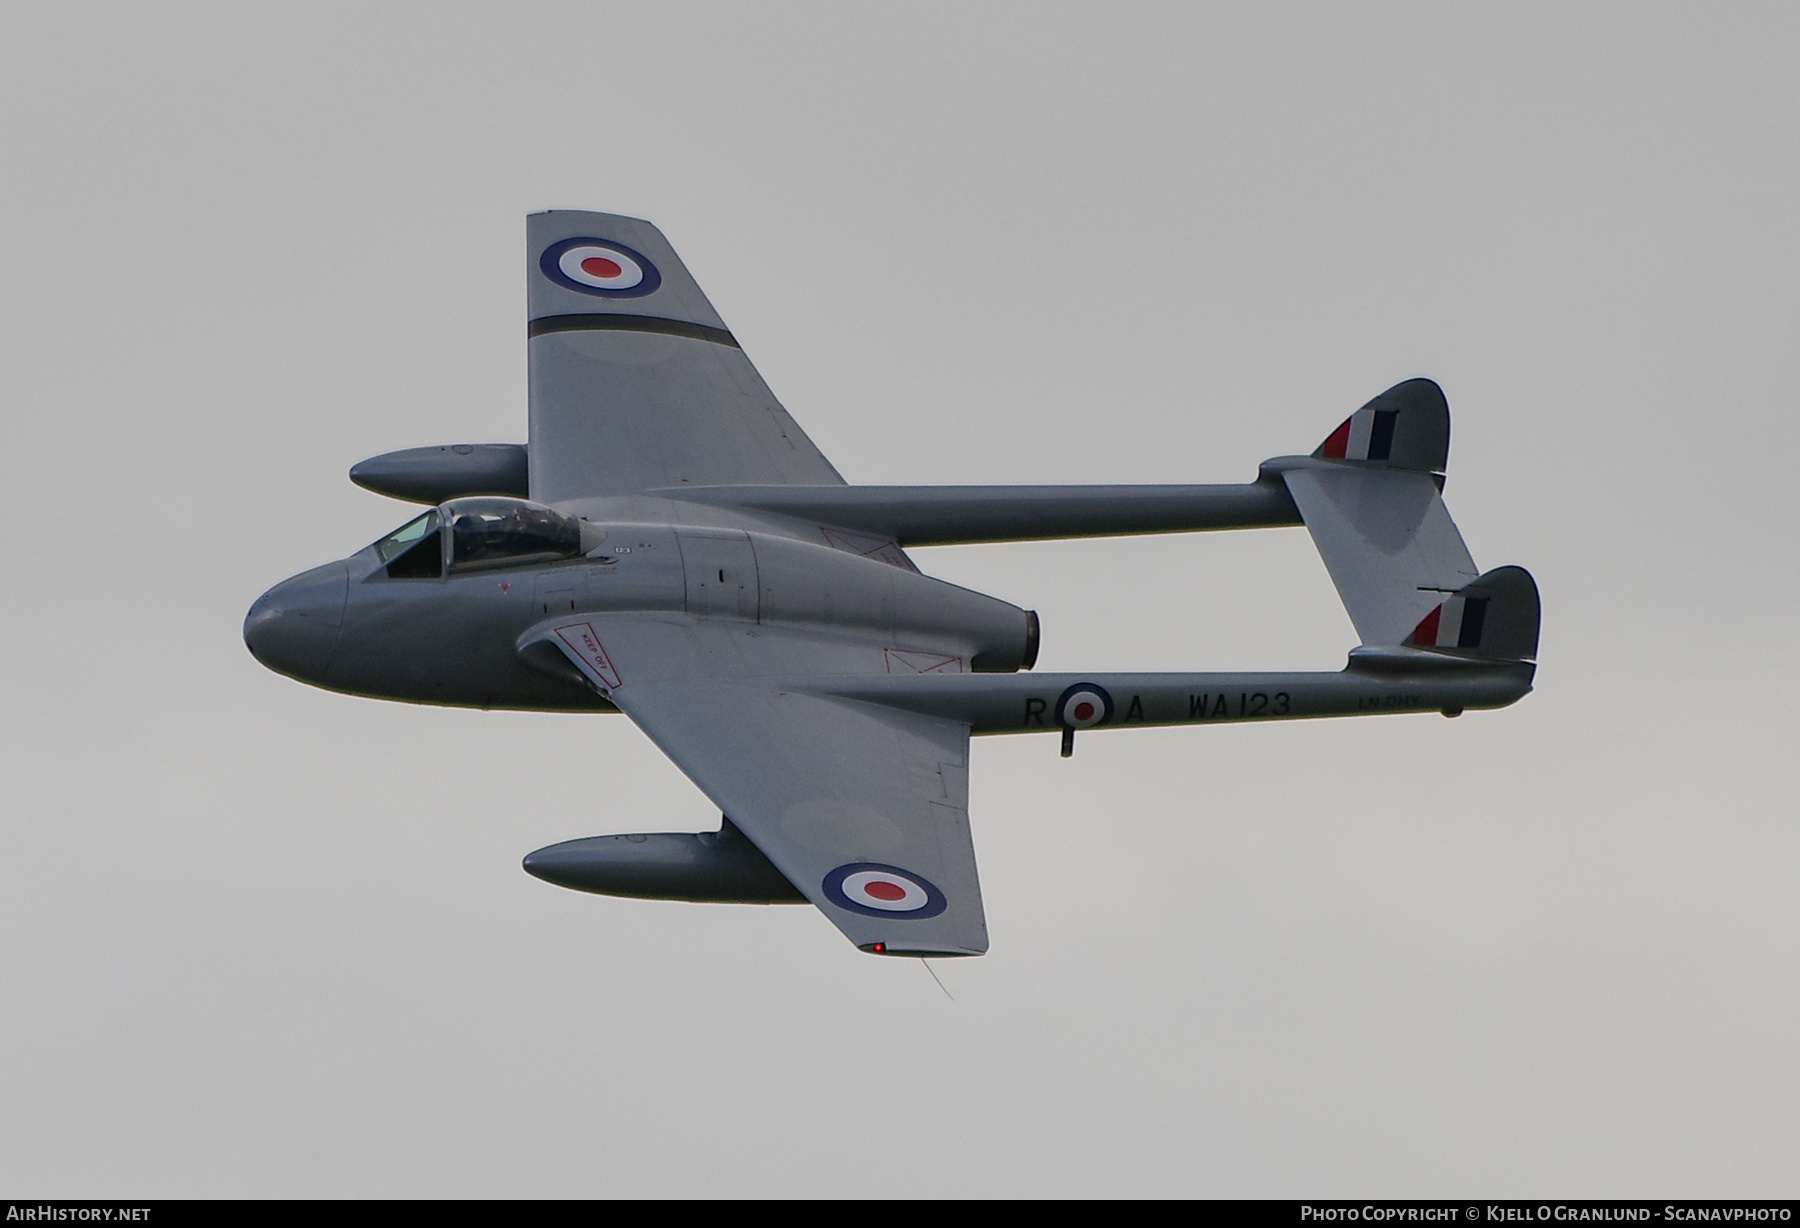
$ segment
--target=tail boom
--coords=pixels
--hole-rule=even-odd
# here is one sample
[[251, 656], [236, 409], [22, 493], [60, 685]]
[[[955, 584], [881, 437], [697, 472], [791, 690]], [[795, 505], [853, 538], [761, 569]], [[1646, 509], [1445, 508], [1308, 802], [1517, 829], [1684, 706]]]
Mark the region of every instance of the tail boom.
[[1412, 712], [1460, 713], [1464, 710], [1507, 707], [1530, 692], [1535, 666], [1529, 662], [1471, 662], [1421, 650], [1393, 648], [1364, 656], [1359, 649], [1345, 670], [1334, 672], [1285, 672], [897, 675], [850, 679], [793, 680], [791, 687], [967, 723], [975, 734], [1027, 733], [1072, 729], [1172, 726]]

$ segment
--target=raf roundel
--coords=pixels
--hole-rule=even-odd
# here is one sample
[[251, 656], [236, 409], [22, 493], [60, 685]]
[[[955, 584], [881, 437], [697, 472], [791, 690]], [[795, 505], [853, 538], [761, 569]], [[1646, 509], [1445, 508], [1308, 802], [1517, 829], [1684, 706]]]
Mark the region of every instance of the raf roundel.
[[827, 898], [836, 905], [864, 915], [902, 919], [923, 919], [941, 914], [947, 906], [947, 899], [937, 887], [919, 875], [893, 866], [871, 863], [853, 863], [836, 868], [826, 875], [822, 885]]
[[1114, 700], [1104, 688], [1092, 683], [1078, 683], [1065, 690], [1057, 702], [1055, 712], [1059, 724], [1066, 729], [1083, 729], [1103, 724], [1110, 720], [1114, 712]]
[[639, 297], [654, 292], [661, 284], [660, 274], [653, 263], [635, 250], [612, 241], [593, 237], [578, 237], [562, 240], [546, 249], [539, 262], [542, 273], [559, 286], [582, 293], [604, 297]]

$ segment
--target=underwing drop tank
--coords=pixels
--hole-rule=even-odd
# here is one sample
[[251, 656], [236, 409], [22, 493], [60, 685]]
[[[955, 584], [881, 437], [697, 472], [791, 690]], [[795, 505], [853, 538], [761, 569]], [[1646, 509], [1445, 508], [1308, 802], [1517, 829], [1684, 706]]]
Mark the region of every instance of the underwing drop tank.
[[605, 835], [572, 840], [540, 848], [524, 857], [523, 869], [546, 882], [586, 892], [634, 898], [730, 903], [807, 903], [806, 898], [727, 818], [718, 832]]

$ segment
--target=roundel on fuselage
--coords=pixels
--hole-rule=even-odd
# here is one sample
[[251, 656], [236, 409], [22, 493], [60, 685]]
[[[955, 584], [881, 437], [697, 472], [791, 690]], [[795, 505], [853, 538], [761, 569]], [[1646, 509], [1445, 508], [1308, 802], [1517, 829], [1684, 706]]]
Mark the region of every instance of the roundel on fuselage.
[[1070, 729], [1083, 729], [1103, 724], [1110, 720], [1115, 710], [1114, 702], [1109, 692], [1097, 684], [1083, 682], [1075, 684], [1066, 689], [1057, 701], [1055, 713], [1059, 726]]

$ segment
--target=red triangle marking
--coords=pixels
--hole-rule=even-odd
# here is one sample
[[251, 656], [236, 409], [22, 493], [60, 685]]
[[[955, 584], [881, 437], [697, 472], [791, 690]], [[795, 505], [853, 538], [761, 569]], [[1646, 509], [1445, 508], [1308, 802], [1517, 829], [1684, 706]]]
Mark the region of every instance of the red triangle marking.
[[1417, 625], [1411, 639], [1415, 645], [1426, 646], [1435, 646], [1437, 640], [1442, 604], [1432, 609]]

